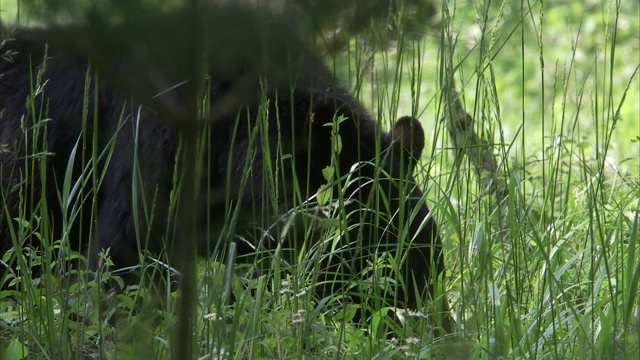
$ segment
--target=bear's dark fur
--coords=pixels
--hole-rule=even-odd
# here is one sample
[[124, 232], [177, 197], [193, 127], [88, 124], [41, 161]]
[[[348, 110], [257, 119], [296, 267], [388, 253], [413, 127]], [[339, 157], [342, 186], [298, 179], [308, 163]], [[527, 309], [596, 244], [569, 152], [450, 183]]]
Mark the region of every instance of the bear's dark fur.
[[[360, 273], [372, 253], [397, 254], [406, 287], [394, 297], [408, 308], [416, 308], [418, 299], [429, 300], [445, 269], [436, 225], [410, 173], [424, 148], [424, 134], [418, 121], [409, 117], [400, 118], [391, 134], [383, 132], [356, 99], [336, 82], [330, 71], [282, 28], [270, 26], [267, 34], [244, 14], [245, 31], [228, 32], [221, 16], [213, 14], [203, 35], [209, 110], [203, 117], [207, 121], [204, 157], [196, 224], [200, 253], [241, 238], [254, 246], [270, 247], [268, 239], [278, 240], [278, 235], [266, 230], [282, 215], [304, 203], [327, 183], [322, 170], [333, 163], [339, 183], [329, 188], [342, 205], [350, 228], [342, 230], [335, 258], [327, 263], [329, 272], [339, 267], [347, 280]], [[13, 249], [18, 227], [15, 217], [36, 223], [31, 216], [45, 200], [50, 222], [38, 224], [87, 254], [90, 269], [98, 271], [100, 251], [108, 248], [116, 268], [139, 264], [143, 249], [155, 254], [166, 252], [171, 262], [175, 214], [169, 200], [179, 175], [180, 124], [184, 95], [180, 85], [188, 79], [187, 60], [180, 42], [180, 16], [173, 13], [169, 19], [142, 21], [140, 28], [108, 25], [76, 28], [20, 29], [3, 35], [11, 39], [2, 46], [0, 62], [0, 163], [1, 167], [0, 256]], [[71, 196], [81, 205], [77, 214], [60, 202], [60, 194], [70, 179]], [[23, 232], [22, 245], [38, 246], [32, 232]], [[323, 296], [339, 290], [325, 286], [321, 291]], [[81, 173], [86, 184], [74, 189]], [[226, 227], [237, 212], [235, 228]], [[0, 276], [6, 272], [6, 264], [1, 264]]]

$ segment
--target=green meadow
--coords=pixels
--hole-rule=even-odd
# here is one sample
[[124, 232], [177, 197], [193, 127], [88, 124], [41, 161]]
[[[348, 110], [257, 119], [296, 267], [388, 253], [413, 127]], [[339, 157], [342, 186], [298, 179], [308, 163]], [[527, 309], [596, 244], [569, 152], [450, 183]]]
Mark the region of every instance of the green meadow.
[[[200, 359], [637, 359], [640, 349], [640, 8], [635, 0], [527, 1], [453, 0], [436, 4], [438, 20], [420, 40], [390, 40], [385, 49], [375, 48], [366, 37], [352, 37], [344, 50], [328, 53], [318, 44], [318, 51], [344, 85], [361, 100], [386, 130], [404, 114], [419, 118], [428, 140], [415, 175], [438, 224], [444, 247], [447, 271], [439, 295], [449, 303], [456, 324], [453, 333], [443, 334], [433, 331], [428, 314], [429, 304], [422, 304], [424, 312], [392, 308], [385, 304], [368, 308], [369, 317], [360, 322], [353, 321], [357, 307], [339, 298], [319, 298], [314, 291], [314, 247], [292, 258], [268, 251], [249, 261], [223, 257], [220, 248], [197, 263], [191, 352]], [[50, 272], [0, 290], [0, 359], [179, 359], [175, 329], [180, 325], [179, 292], [169, 288], [159, 290], [145, 282], [116, 291], [105, 290], [107, 281], [119, 282], [119, 272], [106, 270], [100, 277], [82, 276], [70, 285]], [[51, 247], [21, 253], [27, 264], [43, 264], [57, 270], [56, 255], [64, 245], [44, 231], [36, 236]], [[28, 7], [20, 1], [0, 0], [1, 23], [42, 24], [42, 17], [29, 15]], [[72, 178], [69, 184], [60, 184], [60, 203], [72, 203]], [[25, 218], [13, 220], [25, 231], [37, 232], [37, 222]], [[351, 289], [365, 297], [377, 292], [362, 286]], [[470, 123], [466, 129], [454, 126], [465, 113]], [[47, 208], [39, 207], [37, 221], [46, 221]], [[0, 254], [0, 266], [16, 253]], [[380, 258], [371, 271], [390, 259]], [[75, 259], [84, 254], [69, 253]]]

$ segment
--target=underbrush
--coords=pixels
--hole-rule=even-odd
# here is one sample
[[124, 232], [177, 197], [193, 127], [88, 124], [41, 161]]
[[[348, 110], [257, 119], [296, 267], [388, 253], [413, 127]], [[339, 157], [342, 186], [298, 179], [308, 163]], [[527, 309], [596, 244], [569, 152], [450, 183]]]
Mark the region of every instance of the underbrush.
[[[386, 127], [399, 113], [419, 117], [428, 135], [428, 146], [416, 174], [441, 230], [447, 265], [445, 285], [436, 295], [449, 302], [457, 325], [452, 334], [434, 332], [433, 304], [422, 304], [421, 311], [400, 310], [383, 301], [389, 288], [406, 285], [387, 275], [395, 262], [390, 255], [372, 259], [357, 281], [337, 283], [336, 297], [320, 297], [315, 290], [323, 257], [339, 251], [335, 233], [348, 225], [345, 217], [330, 215], [312, 221], [322, 234], [319, 242], [292, 256], [285, 246], [245, 256], [233, 245], [212, 249], [212, 257], [198, 260], [197, 297], [193, 327], [196, 342], [194, 351], [201, 359], [263, 358], [422, 358], [635, 359], [640, 349], [640, 119], [638, 73], [638, 4], [615, 2], [500, 3], [459, 1], [442, 5], [442, 31], [408, 47], [400, 43], [388, 52], [372, 52], [367, 43], [354, 38], [345, 52], [328, 59], [349, 88], [362, 99]], [[79, 187], [85, 199], [93, 194], [93, 181], [78, 183], [71, 179], [60, 187], [60, 204], [39, 204], [36, 212], [13, 220], [15, 249], [28, 233], [48, 245], [37, 251], [27, 247], [19, 258], [20, 277], [8, 273], [2, 284], [19, 285], [0, 290], [0, 353], [7, 359], [84, 358], [171, 358], [175, 339], [178, 273], [150, 254], [141, 254], [147, 276], [134, 285], [122, 279], [128, 272], [110, 268], [107, 252], [98, 275], [75, 265], [84, 255], [70, 250], [68, 241], [51, 236], [49, 207], [66, 206], [72, 222]], [[452, 76], [466, 112], [475, 120], [474, 128], [496, 163], [490, 188], [482, 181], [488, 174], [479, 170], [461, 148], [454, 148], [447, 126], [447, 76]], [[339, 213], [330, 199], [321, 199], [329, 214]], [[0, 266], [17, 259], [15, 250], [1, 258]], [[35, 172], [43, 163], [35, 156], [28, 160]], [[347, 295], [369, 299], [363, 306], [357, 305]], [[32, 267], [47, 270], [29, 277]], [[37, 143], [33, 153], [42, 155]]]

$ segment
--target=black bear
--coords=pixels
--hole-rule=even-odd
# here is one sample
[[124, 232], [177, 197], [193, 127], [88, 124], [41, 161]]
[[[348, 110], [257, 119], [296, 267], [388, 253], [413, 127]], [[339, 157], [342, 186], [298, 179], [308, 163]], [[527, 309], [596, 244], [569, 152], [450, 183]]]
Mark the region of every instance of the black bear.
[[[203, 109], [200, 195], [197, 205], [197, 240], [200, 253], [237, 241], [255, 248], [269, 248], [281, 241], [283, 216], [305, 211], [345, 220], [334, 228], [336, 243], [325, 249], [335, 254], [327, 260], [319, 291], [324, 297], [340, 290], [337, 271], [345, 282], [359, 274], [376, 253], [394, 255], [403, 284], [392, 297], [410, 309], [431, 298], [445, 271], [437, 227], [411, 174], [424, 146], [424, 134], [419, 122], [410, 116], [399, 119], [391, 133], [383, 132], [355, 97], [338, 84], [330, 70], [284, 27], [272, 21], [266, 22], [250, 13], [240, 14], [247, 29], [228, 31], [230, 14], [213, 10], [202, 17], [207, 20], [203, 30]], [[180, 181], [182, 128], [181, 117], [191, 62], [181, 34], [188, 21], [175, 12], [169, 16], [149, 15], [137, 24], [98, 23], [54, 28], [2, 30], [6, 40], [0, 52], [0, 170], [2, 206], [0, 210], [0, 253], [6, 261], [17, 258], [6, 254], [28, 245], [38, 249], [36, 226], [86, 253], [90, 270], [99, 270], [101, 252], [107, 249], [116, 269], [140, 264], [144, 253], [165, 254], [170, 263], [175, 239], [175, 207], [171, 200]], [[308, 240], [318, 238], [308, 221], [300, 218], [307, 230], [295, 233], [294, 247], [308, 249]], [[1, 263], [0, 277], [16, 264]]]

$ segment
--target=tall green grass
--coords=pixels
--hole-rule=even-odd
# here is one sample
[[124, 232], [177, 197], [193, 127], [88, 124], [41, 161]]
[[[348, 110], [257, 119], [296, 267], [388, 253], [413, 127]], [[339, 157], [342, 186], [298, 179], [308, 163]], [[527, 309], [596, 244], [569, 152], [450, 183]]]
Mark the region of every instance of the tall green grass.
[[[313, 217], [302, 222], [310, 230], [320, 222], [326, 241], [311, 246], [297, 257], [281, 256], [287, 249], [266, 250], [248, 259], [233, 259], [234, 248], [213, 251], [212, 258], [198, 263], [193, 352], [204, 358], [499, 358], [565, 359], [569, 358], [634, 359], [640, 350], [640, 257], [638, 248], [640, 211], [640, 138], [638, 4], [634, 2], [457, 2], [442, 4], [442, 30], [411, 46], [391, 44], [391, 51], [373, 53], [365, 41], [353, 40], [347, 52], [329, 60], [341, 77], [388, 129], [399, 115], [410, 114], [420, 118], [428, 136], [428, 148], [416, 175], [440, 226], [447, 257], [446, 295], [458, 324], [453, 335], [435, 339], [422, 313], [399, 313], [404, 322], [389, 321], [384, 307], [373, 308], [371, 321], [364, 325], [353, 324], [354, 306], [342, 306], [340, 297], [319, 299], [309, 288], [317, 281], [318, 252], [330, 255], [338, 250], [333, 242], [338, 224]], [[23, 276], [23, 292], [0, 292], [0, 355], [4, 358], [168, 358], [175, 345], [170, 337], [177, 320], [173, 311], [176, 294], [166, 290], [161, 297], [162, 306], [152, 306], [159, 295], [148, 285], [132, 286], [120, 293], [105, 293], [97, 282], [80, 280], [69, 286], [54, 276], [44, 276], [35, 284]], [[475, 119], [477, 132], [487, 139], [500, 167], [495, 177], [504, 182], [509, 197], [501, 200], [481, 185], [480, 176], [465, 157], [456, 157], [447, 131], [443, 73], [451, 70], [467, 112]], [[16, 232], [38, 231], [52, 246], [26, 260], [57, 268], [63, 244], [47, 236], [47, 207], [60, 204], [40, 204], [33, 217], [26, 213]], [[88, 165], [84, 183], [75, 178], [61, 185], [61, 203], [74, 204], [74, 189], [85, 189], [82, 196], [90, 196], [102, 174], [91, 170], [91, 159], [69, 159]], [[390, 259], [380, 258], [370, 269], [392, 265]], [[278, 178], [264, 185], [275, 192]], [[40, 153], [43, 144], [34, 144], [33, 154]], [[106, 271], [104, 281], [119, 276]], [[31, 157], [29, 167], [42, 166]], [[198, 155], [206, 158], [206, 149], [200, 147]], [[82, 254], [66, 254], [63, 258], [78, 257]], [[353, 291], [367, 292], [366, 285]], [[34, 85], [42, 85], [34, 75]]]
[[[435, 159], [442, 191], [440, 207], [446, 215], [444, 223], [451, 248], [448, 265], [453, 268], [451, 293], [465, 335], [477, 342], [476, 352], [484, 357], [567, 358], [633, 358], [638, 347], [638, 205], [639, 175], [638, 43], [632, 29], [637, 26], [637, 5], [617, 3], [491, 4], [487, 2], [464, 7], [451, 7], [445, 20], [459, 37], [451, 59], [453, 68], [468, 111], [477, 121], [477, 132], [489, 139], [502, 171], [497, 176], [508, 184], [508, 195], [503, 212], [490, 191], [480, 187], [475, 169], [464, 161], [453, 169], [446, 136], [439, 140], [443, 150]], [[472, 12], [476, 21], [465, 24]], [[436, 111], [436, 119], [445, 116]]]

